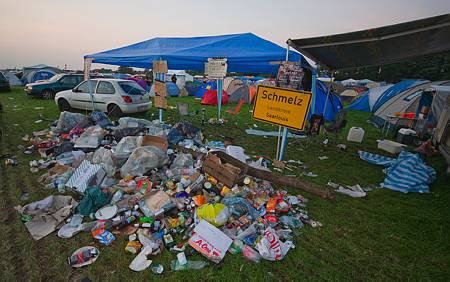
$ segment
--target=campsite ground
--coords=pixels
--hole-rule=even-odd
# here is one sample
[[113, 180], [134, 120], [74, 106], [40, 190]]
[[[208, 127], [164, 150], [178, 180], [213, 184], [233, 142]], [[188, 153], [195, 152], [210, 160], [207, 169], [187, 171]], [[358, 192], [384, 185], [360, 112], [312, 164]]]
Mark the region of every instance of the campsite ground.
[[[295, 242], [296, 246], [281, 262], [264, 261], [258, 264], [247, 261], [241, 256], [228, 254], [220, 265], [211, 265], [203, 270], [175, 272], [169, 270], [170, 260], [176, 257], [168, 251], [154, 258], [154, 262], [164, 264], [165, 271], [161, 278], [173, 280], [339, 280], [448, 280], [450, 276], [450, 224], [449, 213], [450, 194], [448, 180], [444, 179], [445, 163], [441, 156], [430, 158], [427, 162], [437, 170], [438, 178], [432, 185], [430, 194], [406, 194], [380, 189], [370, 192], [365, 199], [355, 199], [339, 194], [334, 201], [326, 201], [302, 192], [309, 200], [307, 209], [313, 218], [323, 223], [323, 227], [314, 229], [309, 227], [302, 229]], [[125, 253], [126, 238], [120, 237], [110, 247], [100, 246], [100, 258], [92, 265], [76, 271], [67, 266], [67, 257], [77, 248], [90, 244], [96, 244], [89, 234], [80, 234], [69, 240], [60, 239], [54, 233], [37, 242], [33, 241], [13, 207], [34, 201], [56, 192], [43, 189], [36, 181], [40, 173], [34, 174], [29, 171], [28, 162], [31, 158], [17, 150], [17, 145], [22, 144], [21, 137], [34, 131], [47, 128], [51, 122], [34, 123], [41, 119], [40, 114], [51, 120], [57, 120], [59, 113], [53, 101], [45, 101], [26, 97], [21, 87], [8, 94], [0, 94], [0, 101], [4, 106], [5, 113], [0, 114], [0, 125], [4, 134], [0, 141], [0, 153], [17, 154], [20, 164], [15, 167], [1, 165], [0, 188], [0, 280], [78, 280], [87, 276], [95, 281], [102, 280], [134, 280], [139, 281], [158, 278], [149, 270], [139, 273], [133, 272], [127, 267], [134, 256]], [[383, 181], [382, 167], [371, 165], [359, 159], [357, 151], [361, 149], [381, 153], [376, 148], [376, 140], [380, 135], [377, 129], [366, 123], [368, 114], [351, 111], [347, 128], [339, 137], [338, 143], [344, 142], [349, 126], [361, 126], [367, 131], [363, 144], [347, 144], [348, 148], [345, 152], [338, 151], [332, 137], [329, 147], [320, 146], [320, 140], [315, 140], [311, 146], [305, 149], [302, 144], [289, 144], [287, 149], [286, 159], [300, 160], [305, 162], [318, 178], [298, 177], [324, 186], [328, 180], [349, 185], [373, 185]], [[224, 114], [229, 122], [222, 126], [205, 125], [203, 130], [209, 140], [223, 140], [224, 136], [233, 137], [236, 144], [245, 148], [247, 154], [275, 156], [276, 137], [266, 138], [246, 135], [244, 130], [256, 124], [258, 129], [277, 130], [277, 127], [253, 121], [249, 112], [250, 106], [244, 105], [239, 116]], [[178, 101], [189, 101], [191, 110], [201, 108], [199, 101], [192, 98], [171, 98], [168, 103], [173, 106]], [[167, 123], [176, 123], [180, 118], [175, 108], [165, 113]], [[137, 117], [152, 119], [158, 117], [153, 109], [145, 114], [133, 115]], [[208, 118], [215, 116], [216, 108], [206, 106]], [[200, 115], [185, 118], [200, 126]], [[28, 192], [31, 197], [25, 201], [20, 199], [23, 192]], [[328, 160], [318, 160], [321, 155], [329, 156]], [[45, 107], [41, 111], [34, 107]]]

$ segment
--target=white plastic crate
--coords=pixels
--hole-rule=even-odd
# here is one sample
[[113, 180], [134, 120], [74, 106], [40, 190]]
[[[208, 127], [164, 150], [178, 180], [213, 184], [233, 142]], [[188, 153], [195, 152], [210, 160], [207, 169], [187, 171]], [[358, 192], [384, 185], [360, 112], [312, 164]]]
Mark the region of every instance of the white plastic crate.
[[406, 145], [396, 142], [389, 140], [377, 140], [378, 144], [378, 148], [386, 151], [392, 154], [397, 154], [404, 150], [404, 147], [406, 147]]

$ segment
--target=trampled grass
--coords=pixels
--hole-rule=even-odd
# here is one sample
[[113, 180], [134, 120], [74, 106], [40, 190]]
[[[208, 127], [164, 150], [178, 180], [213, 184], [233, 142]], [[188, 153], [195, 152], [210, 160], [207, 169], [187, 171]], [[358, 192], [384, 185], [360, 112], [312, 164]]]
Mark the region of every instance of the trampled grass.
[[[449, 214], [450, 198], [449, 183], [445, 176], [445, 162], [440, 155], [426, 161], [438, 171], [438, 180], [431, 185], [431, 194], [406, 194], [380, 189], [370, 192], [365, 199], [355, 199], [339, 194], [334, 201], [322, 200], [307, 193], [297, 192], [306, 196], [309, 200], [307, 209], [313, 218], [323, 223], [323, 227], [314, 229], [309, 227], [304, 228], [296, 239], [296, 247], [280, 262], [264, 261], [258, 264], [247, 261], [240, 255], [228, 254], [220, 265], [211, 264], [203, 270], [175, 272], [170, 270], [169, 261], [177, 257], [168, 251], [154, 258], [154, 262], [161, 263], [165, 266], [164, 274], [158, 277], [149, 270], [139, 273], [133, 272], [127, 268], [133, 257], [125, 252], [126, 238], [120, 237], [109, 247], [102, 246], [95, 242], [89, 234], [80, 234], [69, 240], [60, 239], [54, 233], [37, 242], [32, 239], [13, 207], [41, 199], [55, 191], [44, 190], [36, 181], [40, 173], [33, 174], [29, 171], [28, 162], [34, 157], [28, 157], [17, 149], [23, 135], [47, 128], [51, 122], [34, 123], [41, 119], [40, 114], [51, 120], [58, 119], [59, 113], [53, 101], [46, 101], [27, 97], [19, 87], [12, 92], [0, 94], [5, 113], [0, 114], [0, 125], [4, 134], [1, 140], [1, 154], [10, 153], [17, 155], [20, 163], [15, 167], [0, 165], [0, 280], [48, 280], [52, 281], [77, 280], [88, 277], [94, 281], [105, 280], [116, 280], [137, 281], [158, 279], [195, 281], [200, 280], [374, 280], [448, 280], [450, 276], [450, 223]], [[315, 178], [300, 175], [300, 171], [294, 172], [298, 177], [324, 186], [328, 180], [349, 185], [371, 185], [380, 183], [384, 178], [381, 167], [369, 164], [359, 159], [357, 150], [362, 149], [380, 153], [376, 148], [376, 139], [380, 137], [380, 131], [366, 123], [368, 114], [350, 111], [348, 126], [335, 142], [332, 136], [328, 147], [321, 146], [321, 136], [309, 146], [305, 146], [303, 141], [288, 145], [285, 159], [301, 160], [319, 177]], [[238, 117], [223, 113], [228, 122], [224, 125], [206, 125], [201, 128], [209, 140], [221, 140], [225, 137], [232, 137], [235, 144], [244, 147], [248, 155], [264, 155], [275, 157], [276, 137], [266, 138], [246, 135], [244, 130], [256, 124], [260, 130], [279, 130], [276, 127], [251, 120], [251, 106], [244, 105]], [[101, 255], [93, 265], [77, 270], [71, 269], [67, 264], [67, 258], [75, 249], [92, 243], [99, 247]], [[345, 138], [351, 125], [365, 128], [366, 134], [362, 144], [346, 143]], [[169, 98], [169, 104], [174, 106], [177, 101], [189, 102], [191, 111], [201, 109], [200, 101], [190, 98]], [[165, 121], [173, 124], [181, 118], [175, 108], [165, 112]], [[156, 109], [133, 117], [157, 119]], [[205, 106], [207, 118], [215, 117], [217, 108]], [[201, 114], [184, 118], [200, 126]], [[335, 146], [338, 142], [347, 144], [347, 150], [341, 153]], [[30, 193], [30, 199], [23, 201], [19, 197], [25, 192]], [[321, 155], [329, 156], [329, 160], [318, 160]], [[45, 107], [41, 111], [34, 107]]]

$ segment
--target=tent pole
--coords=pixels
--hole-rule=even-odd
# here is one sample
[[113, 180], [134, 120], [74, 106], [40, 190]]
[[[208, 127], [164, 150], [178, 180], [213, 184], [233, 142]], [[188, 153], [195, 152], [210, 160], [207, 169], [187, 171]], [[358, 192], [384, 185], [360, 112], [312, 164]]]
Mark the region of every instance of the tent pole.
[[334, 72], [332, 72], [330, 85], [329, 86], [327, 90], [327, 94], [325, 103], [324, 108], [322, 115], [323, 117], [325, 114], [326, 110], [329, 97], [330, 91], [331, 91], [331, 87], [333, 80], [334, 76]]
[[218, 117], [219, 121], [221, 117], [221, 104], [222, 100], [223, 84], [223, 78], [218, 78], [217, 83], [218, 102]]
[[[288, 133], [288, 128], [286, 127], [284, 127], [281, 142], [281, 146], [279, 145], [277, 145], [277, 159], [280, 161], [282, 161], [284, 155], [284, 151], [286, 146]], [[285, 61], [288, 62], [289, 58], [289, 54], [290, 48], [289, 44], [287, 44], [286, 52], [286, 56]], [[280, 146], [279, 153], [278, 152], [278, 146]], [[279, 135], [281, 131], [281, 126], [279, 131]]]

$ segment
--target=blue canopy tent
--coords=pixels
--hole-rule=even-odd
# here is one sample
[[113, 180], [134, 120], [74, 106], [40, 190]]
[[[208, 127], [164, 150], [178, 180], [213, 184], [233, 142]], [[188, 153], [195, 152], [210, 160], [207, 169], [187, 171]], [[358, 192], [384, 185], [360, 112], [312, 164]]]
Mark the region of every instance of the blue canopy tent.
[[[167, 60], [169, 69], [178, 70], [199, 70], [203, 71], [208, 58], [227, 58], [228, 68], [228, 72], [240, 72], [257, 73], [276, 74], [278, 69], [278, 65], [271, 63], [275, 61], [284, 61], [286, 56], [286, 49], [274, 43], [259, 37], [251, 33], [185, 38], [155, 38], [138, 43], [123, 47], [85, 56], [85, 58], [92, 58], [94, 63], [98, 63], [131, 67], [148, 68], [152, 68], [152, 62], [156, 60]], [[311, 68], [304, 57], [300, 54], [293, 51], [289, 51], [289, 61], [301, 62], [302, 66]]]

